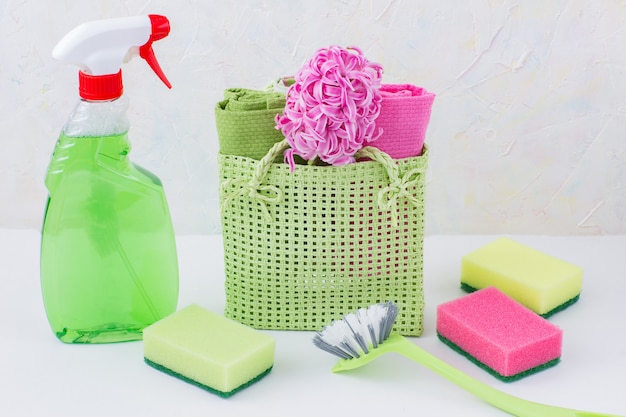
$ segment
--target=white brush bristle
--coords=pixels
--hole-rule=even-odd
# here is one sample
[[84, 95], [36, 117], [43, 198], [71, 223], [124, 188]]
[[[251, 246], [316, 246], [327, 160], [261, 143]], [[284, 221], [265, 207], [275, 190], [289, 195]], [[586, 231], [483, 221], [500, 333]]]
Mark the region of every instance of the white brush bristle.
[[345, 315], [341, 320], [337, 320], [326, 326], [314, 336], [313, 343], [318, 347], [343, 359], [357, 358], [364, 354], [368, 353], [369, 349], [375, 348], [389, 337], [397, 314], [397, 307], [392, 301], [373, 305], [367, 308], [362, 308], [353, 313]]

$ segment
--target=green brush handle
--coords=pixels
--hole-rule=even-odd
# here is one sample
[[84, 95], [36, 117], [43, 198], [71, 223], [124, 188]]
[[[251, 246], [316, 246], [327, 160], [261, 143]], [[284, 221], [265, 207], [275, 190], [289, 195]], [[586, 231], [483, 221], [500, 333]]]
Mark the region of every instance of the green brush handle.
[[361, 367], [383, 354], [389, 352], [396, 352], [427, 367], [490, 404], [517, 417], [619, 417], [621, 416], [579, 411], [542, 404], [525, 400], [498, 390], [462, 372], [424, 350], [401, 335], [393, 334], [378, 347], [372, 349], [369, 353], [354, 359], [340, 360], [332, 370], [337, 373]]

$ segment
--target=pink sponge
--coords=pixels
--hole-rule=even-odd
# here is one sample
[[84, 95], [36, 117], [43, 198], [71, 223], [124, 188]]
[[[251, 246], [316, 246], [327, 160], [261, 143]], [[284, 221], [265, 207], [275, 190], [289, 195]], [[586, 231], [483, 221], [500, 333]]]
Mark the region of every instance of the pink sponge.
[[506, 382], [515, 380], [557, 364], [560, 360], [562, 341], [562, 330], [494, 287], [488, 287], [452, 301], [439, 305], [437, 309], [437, 333], [440, 340], [498, 378]]

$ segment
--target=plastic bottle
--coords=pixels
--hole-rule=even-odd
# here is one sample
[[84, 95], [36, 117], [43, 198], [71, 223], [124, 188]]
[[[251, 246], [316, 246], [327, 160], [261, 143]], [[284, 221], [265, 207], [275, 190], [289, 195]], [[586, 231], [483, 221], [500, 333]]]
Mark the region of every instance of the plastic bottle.
[[49, 193], [43, 224], [40, 261], [42, 293], [47, 316], [52, 330], [61, 341], [68, 343], [107, 343], [141, 339], [144, 327], [175, 311], [178, 298], [178, 265], [174, 232], [162, 184], [157, 176], [129, 161], [128, 121], [126, 114], [128, 103], [122, 92], [121, 64], [137, 51], [167, 86], [171, 87], [154, 56], [152, 43], [168, 35], [170, 30], [169, 21], [163, 16], [151, 15], [95, 21], [82, 24], [67, 34], [53, 50], [54, 58], [79, 65], [80, 99], [59, 137], [44, 181]]

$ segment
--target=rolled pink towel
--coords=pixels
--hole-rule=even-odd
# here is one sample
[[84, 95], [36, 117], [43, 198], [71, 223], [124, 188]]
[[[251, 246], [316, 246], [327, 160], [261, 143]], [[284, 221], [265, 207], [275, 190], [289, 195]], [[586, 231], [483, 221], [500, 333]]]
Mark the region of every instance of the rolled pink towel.
[[432, 105], [436, 95], [427, 91], [423, 88], [408, 84], [382, 84], [379, 90], [382, 97], [380, 114], [376, 121], [376, 126], [383, 129], [382, 135], [378, 139], [367, 144], [385, 152], [395, 159], [407, 158], [421, 155], [424, 143], [426, 131], [430, 120]]

